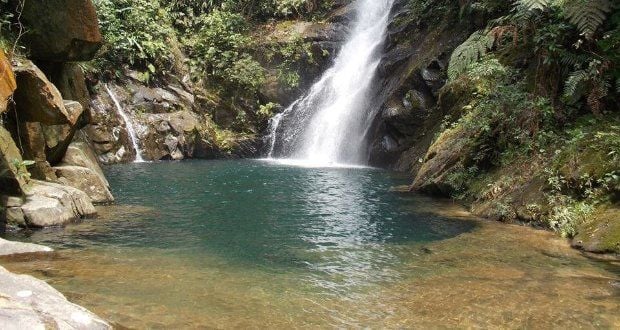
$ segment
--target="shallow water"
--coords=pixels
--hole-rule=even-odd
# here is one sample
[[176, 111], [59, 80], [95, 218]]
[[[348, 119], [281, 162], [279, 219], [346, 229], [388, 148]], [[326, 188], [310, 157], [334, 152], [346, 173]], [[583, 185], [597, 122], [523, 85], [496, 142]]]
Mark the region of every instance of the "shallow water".
[[100, 208], [101, 218], [65, 227], [9, 237], [53, 246], [58, 252], [48, 256], [13, 257], [0, 262], [11, 270], [32, 274], [46, 280], [73, 300], [121, 327], [145, 328], [316, 327], [409, 327], [598, 328], [620, 328], [620, 264], [616, 261], [594, 261], [569, 248], [565, 241], [546, 232], [472, 219], [455, 204], [413, 195], [389, 192], [390, 187], [407, 183], [407, 177], [375, 169], [353, 168], [302, 168], [257, 161], [190, 162], [118, 165], [105, 169], [119, 205]]

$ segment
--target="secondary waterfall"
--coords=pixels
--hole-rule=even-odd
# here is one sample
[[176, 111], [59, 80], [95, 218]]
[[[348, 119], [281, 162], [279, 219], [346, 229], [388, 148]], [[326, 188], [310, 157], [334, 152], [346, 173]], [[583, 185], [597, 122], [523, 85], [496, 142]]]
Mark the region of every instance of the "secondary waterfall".
[[129, 135], [131, 142], [136, 154], [135, 162], [144, 162], [144, 159], [142, 158], [141, 151], [139, 147], [138, 140], [133, 124], [131, 120], [124, 111], [118, 100], [116, 96], [112, 91], [107, 84], [104, 85], [107, 92], [114, 104], [118, 113], [125, 123], [126, 129]]
[[311, 88], [308, 93], [292, 104], [282, 113], [274, 117], [270, 124], [269, 158], [286, 158], [312, 165], [327, 166], [338, 164], [364, 164], [367, 160], [365, 136], [375, 113], [370, 104], [373, 84], [381, 54], [380, 49], [384, 41], [393, 0], [360, 0], [355, 4], [356, 16], [350, 35], [337, 57], [334, 64]]

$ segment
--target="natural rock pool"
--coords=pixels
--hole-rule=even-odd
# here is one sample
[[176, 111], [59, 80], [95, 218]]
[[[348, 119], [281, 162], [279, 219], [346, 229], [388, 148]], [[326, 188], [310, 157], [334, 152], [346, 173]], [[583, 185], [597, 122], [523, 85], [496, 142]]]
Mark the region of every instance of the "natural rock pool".
[[59, 251], [49, 256], [12, 257], [1, 261], [11, 271], [28, 273], [47, 280], [75, 303], [81, 304], [119, 327], [143, 328], [316, 327], [413, 327], [620, 328], [620, 264], [614, 260], [593, 260], [568, 247], [567, 243], [548, 232], [472, 219], [453, 203], [389, 191], [391, 187], [408, 183], [406, 176], [369, 168], [303, 168], [258, 161], [193, 161], [120, 165], [106, 168], [118, 204], [99, 208], [101, 218], [66, 227], [9, 236], [16, 239], [52, 246]]

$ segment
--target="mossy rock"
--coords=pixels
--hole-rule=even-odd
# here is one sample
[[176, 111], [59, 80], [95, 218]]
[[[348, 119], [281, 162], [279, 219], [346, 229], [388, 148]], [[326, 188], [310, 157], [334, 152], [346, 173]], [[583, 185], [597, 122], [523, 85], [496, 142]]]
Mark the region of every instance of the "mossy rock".
[[572, 244], [574, 247], [582, 249], [589, 252], [600, 253], [620, 253], [620, 205], [616, 205], [598, 213], [593, 216], [591, 220], [583, 224], [579, 229], [578, 235], [573, 239]]

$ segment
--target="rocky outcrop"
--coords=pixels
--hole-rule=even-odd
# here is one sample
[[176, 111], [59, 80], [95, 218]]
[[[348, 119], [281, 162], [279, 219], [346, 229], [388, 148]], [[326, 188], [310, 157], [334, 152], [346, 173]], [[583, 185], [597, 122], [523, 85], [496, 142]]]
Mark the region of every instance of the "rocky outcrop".
[[[96, 159], [89, 150], [89, 146], [76, 144], [72, 150], [68, 151], [77, 134], [90, 120], [89, 108], [90, 98], [83, 71], [75, 61], [90, 60], [102, 43], [95, 7], [90, 0], [62, 0], [13, 2], [15, 9], [27, 31], [21, 40], [28, 49], [30, 56], [40, 67], [29, 60], [21, 59], [9, 64], [3, 53], [0, 59], [2, 69], [0, 73], [0, 112], [4, 112], [7, 106], [6, 99], [12, 94], [14, 102], [8, 106], [12, 109], [4, 118], [0, 132], [0, 184], [2, 220], [7, 219], [11, 225], [26, 227], [41, 227], [62, 225], [72, 221], [92, 216], [96, 213], [92, 203], [108, 203], [113, 201], [109, 186]], [[19, 141], [19, 150], [14, 141]], [[15, 79], [11, 73], [11, 64]]]
[[[108, 87], [118, 100], [123, 110], [132, 122], [142, 153], [142, 157], [147, 160], [177, 160], [189, 158], [216, 158], [221, 150], [216, 147], [214, 125], [207, 113], [197, 109], [194, 96], [182, 86], [174, 84], [153, 88], [145, 86], [130, 78], [124, 86], [108, 83]], [[124, 121], [117, 111], [111, 111], [116, 106], [104, 87], [100, 85], [97, 93], [92, 101], [92, 122], [85, 129], [88, 139], [93, 142], [94, 150], [101, 162], [105, 164], [132, 161], [136, 155]], [[132, 76], [131, 71], [128, 76]]]
[[14, 96], [19, 121], [37, 122], [49, 125], [55, 125], [68, 124], [75, 125], [83, 110], [82, 108], [66, 108], [61, 95], [57, 88], [49, 81], [43, 72], [30, 61], [20, 61], [14, 68], [18, 87]]
[[109, 324], [84, 308], [70, 302], [59, 292], [43, 281], [30, 276], [13, 274], [0, 266], [0, 323], [4, 329], [90, 329], [113, 329]]
[[16, 88], [16, 83], [11, 64], [5, 54], [3, 50], [0, 50], [0, 114], [4, 113], [7, 109], [8, 101], [12, 95]]
[[100, 33], [97, 15], [95, 7], [90, 0], [34, 0], [25, 1], [22, 14], [22, 21], [27, 28], [27, 32], [23, 37], [33, 59], [57, 62], [88, 61], [93, 57], [102, 44], [102, 38]]

